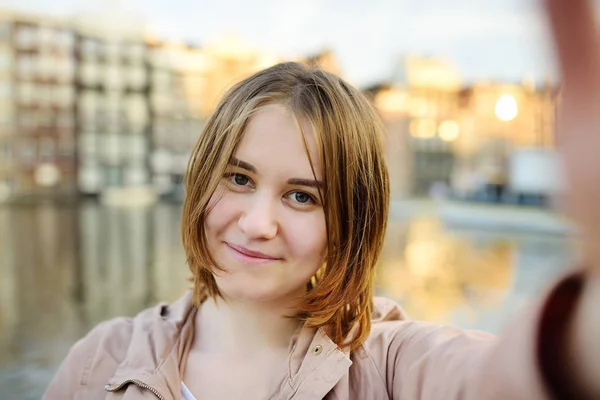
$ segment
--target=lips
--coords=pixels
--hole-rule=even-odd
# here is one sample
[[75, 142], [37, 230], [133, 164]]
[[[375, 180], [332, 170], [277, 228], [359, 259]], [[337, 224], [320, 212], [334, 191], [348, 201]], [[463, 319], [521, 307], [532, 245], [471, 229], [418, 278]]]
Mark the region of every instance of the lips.
[[264, 260], [280, 260], [281, 258], [272, 256], [264, 253], [248, 249], [242, 246], [241, 246], [226, 242], [226, 245], [235, 251], [245, 256], [257, 259]]

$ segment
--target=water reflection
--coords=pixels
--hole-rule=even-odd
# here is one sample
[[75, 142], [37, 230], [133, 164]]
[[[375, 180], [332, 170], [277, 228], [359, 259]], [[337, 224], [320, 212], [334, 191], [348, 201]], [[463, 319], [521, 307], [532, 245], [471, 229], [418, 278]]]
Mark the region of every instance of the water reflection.
[[[514, 268], [513, 259], [515, 244], [503, 239], [479, 246], [466, 238], [445, 233], [441, 221], [433, 218], [425, 218], [413, 221], [406, 234], [406, 245], [403, 258], [393, 253], [391, 244], [385, 247], [389, 250], [380, 266], [379, 274], [380, 278], [379, 282], [386, 295], [399, 299], [410, 314], [423, 319], [452, 323], [452, 312], [463, 305], [477, 304], [488, 309], [496, 307], [501, 303], [513, 278]], [[398, 242], [391, 229], [388, 241]]]
[[440, 219], [426, 216], [416, 218], [404, 223], [392, 223], [389, 229], [377, 277], [378, 293], [395, 299], [400, 302], [412, 318], [452, 324], [467, 328], [482, 329], [497, 333], [508, 318], [516, 313], [521, 306], [542, 292], [552, 279], [572, 263], [575, 255], [573, 243], [565, 237], [552, 235], [507, 234], [502, 232], [477, 230], [473, 231], [448, 230]]
[[[76, 205], [45, 205], [0, 207], [0, 387], [7, 398], [38, 398], [72, 343], [100, 321], [119, 315], [133, 315], [141, 309], [159, 301], [173, 301], [190, 287], [189, 275], [180, 241], [180, 206], [161, 204], [146, 208], [106, 208], [92, 202]], [[496, 331], [509, 315], [530, 299], [572, 259], [571, 244], [562, 237], [550, 236], [506, 235], [498, 232], [446, 230], [439, 219], [421, 216], [412, 216], [406, 220], [392, 220], [378, 273], [377, 292], [400, 300], [412, 317]]]
[[80, 268], [81, 280], [78, 286], [78, 292], [83, 314], [89, 318], [92, 323], [113, 315], [132, 315], [144, 307], [155, 302], [175, 300], [189, 285], [187, 281], [189, 274], [179, 236], [180, 209], [166, 204], [160, 204], [153, 208], [109, 208], [99, 207], [92, 202], [81, 206], [79, 223], [81, 247], [80, 256]]

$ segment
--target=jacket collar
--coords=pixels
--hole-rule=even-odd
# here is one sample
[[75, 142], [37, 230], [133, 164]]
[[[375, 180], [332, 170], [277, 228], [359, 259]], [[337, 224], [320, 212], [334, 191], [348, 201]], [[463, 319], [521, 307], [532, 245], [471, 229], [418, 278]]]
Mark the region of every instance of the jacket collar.
[[[192, 292], [188, 291], [181, 299], [169, 306], [163, 303], [153, 308], [146, 310], [134, 317], [130, 346], [124, 361], [120, 364], [106, 387], [106, 391], [118, 391], [129, 383], [148, 389], [161, 399], [180, 398], [182, 361], [186, 360], [194, 337], [194, 322], [197, 310], [192, 301]], [[323, 328], [311, 328], [303, 327], [292, 340], [288, 369], [288, 373], [278, 392], [278, 398], [301, 400], [306, 399], [323, 398], [347, 372], [352, 362], [348, 351], [340, 349], [330, 338]]]
[[282, 398], [300, 400], [322, 398], [329, 392], [348, 371], [352, 363], [349, 352], [341, 349], [332, 341], [323, 328], [303, 328], [297, 338], [290, 356], [290, 361], [287, 390], [282, 391]]
[[160, 399], [179, 398], [181, 377], [180, 372], [180, 360], [185, 360], [193, 339], [195, 317], [197, 310], [192, 301], [192, 292], [188, 291], [184, 296], [171, 305], [163, 303], [142, 312], [133, 318], [133, 325], [130, 343], [125, 359], [117, 368], [113, 376], [106, 387], [106, 391], [117, 391], [129, 383], [133, 383], [150, 390]]

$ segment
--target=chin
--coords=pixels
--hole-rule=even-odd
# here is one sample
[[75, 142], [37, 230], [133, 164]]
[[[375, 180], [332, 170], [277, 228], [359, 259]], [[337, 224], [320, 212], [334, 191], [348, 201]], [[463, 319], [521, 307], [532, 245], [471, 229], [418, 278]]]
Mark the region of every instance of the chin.
[[301, 293], [298, 289], [284, 290], [281, 285], [270, 284], [267, 282], [251, 282], [251, 279], [247, 279], [243, 282], [233, 282], [233, 279], [223, 278], [217, 280], [217, 284], [223, 296], [236, 301], [252, 303], [269, 303], [278, 302], [283, 304], [294, 300]]

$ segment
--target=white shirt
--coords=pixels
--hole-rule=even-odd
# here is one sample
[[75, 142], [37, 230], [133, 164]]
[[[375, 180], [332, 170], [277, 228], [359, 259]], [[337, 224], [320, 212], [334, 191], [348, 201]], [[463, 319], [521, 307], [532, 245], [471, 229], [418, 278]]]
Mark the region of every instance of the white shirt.
[[189, 389], [187, 387], [182, 381], [181, 383], [181, 390], [182, 400], [196, 400], [196, 399]]

